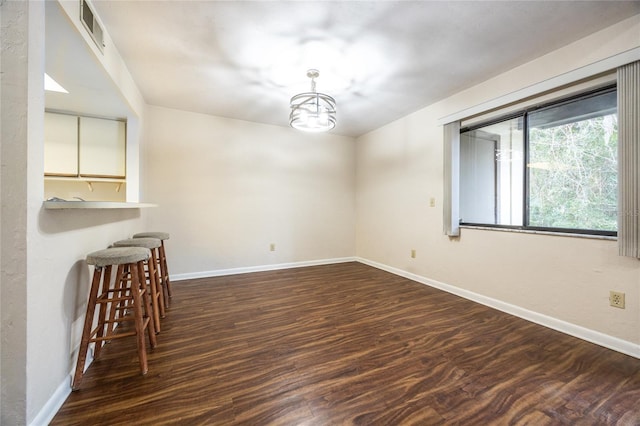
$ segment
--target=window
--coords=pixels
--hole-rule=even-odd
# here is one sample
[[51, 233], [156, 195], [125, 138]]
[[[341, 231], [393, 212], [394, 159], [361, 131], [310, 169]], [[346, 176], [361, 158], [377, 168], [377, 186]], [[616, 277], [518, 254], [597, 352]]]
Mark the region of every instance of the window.
[[609, 235], [615, 235], [617, 230], [617, 103], [615, 87], [602, 90], [522, 112], [471, 128], [463, 128], [460, 132], [460, 163], [459, 190], [460, 222], [466, 224]]

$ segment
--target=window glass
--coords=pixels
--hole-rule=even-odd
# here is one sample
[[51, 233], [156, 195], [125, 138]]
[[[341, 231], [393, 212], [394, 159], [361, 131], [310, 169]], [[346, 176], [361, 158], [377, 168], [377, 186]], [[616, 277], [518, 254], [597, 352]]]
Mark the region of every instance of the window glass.
[[529, 160], [527, 165], [529, 176], [529, 225], [535, 227], [579, 229], [613, 231], [617, 230], [617, 134], [616, 91], [591, 96], [530, 113], [529, 118]]
[[523, 117], [515, 118], [461, 133], [460, 142], [460, 208], [461, 222], [466, 223], [508, 225], [522, 225], [523, 215], [523, 157]]
[[617, 101], [615, 87], [551, 105], [483, 126], [460, 130], [460, 222], [464, 224], [492, 225], [613, 235], [617, 230]]

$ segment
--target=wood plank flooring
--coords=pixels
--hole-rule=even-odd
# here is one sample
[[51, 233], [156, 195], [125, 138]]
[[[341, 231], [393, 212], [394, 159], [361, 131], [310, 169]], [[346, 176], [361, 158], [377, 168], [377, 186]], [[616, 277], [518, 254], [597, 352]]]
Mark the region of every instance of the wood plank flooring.
[[267, 425], [421, 425], [444, 424], [483, 425], [554, 425], [561, 424], [608, 425], [640, 425], [640, 361], [391, 274], [357, 263], [341, 264], [175, 282], [173, 301], [158, 337], [158, 347], [149, 354], [149, 374], [140, 376], [133, 338], [114, 340], [88, 370], [80, 391], [72, 393], [51, 424], [56, 425]]

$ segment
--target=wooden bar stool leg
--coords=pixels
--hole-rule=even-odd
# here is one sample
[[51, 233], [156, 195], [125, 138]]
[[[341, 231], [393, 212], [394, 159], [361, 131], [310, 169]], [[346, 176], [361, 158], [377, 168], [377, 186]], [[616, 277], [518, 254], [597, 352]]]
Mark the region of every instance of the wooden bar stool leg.
[[[162, 319], [166, 317], [163, 291], [161, 283], [158, 265], [158, 257], [156, 254], [156, 250], [151, 250], [151, 258], [149, 261], [149, 276], [153, 278], [153, 284], [156, 290], [156, 294], [153, 298], [155, 304], [156, 302], [159, 309], [159, 314]], [[159, 332], [159, 328], [155, 331]]]
[[79, 349], [78, 358], [72, 383], [72, 390], [78, 390], [82, 380], [90, 338], [93, 319], [95, 311], [97, 296], [100, 284], [102, 273], [102, 267], [95, 267], [93, 277], [87, 308], [81, 341]]
[[[121, 316], [126, 304], [124, 300], [118, 300], [117, 303], [112, 303], [109, 315], [109, 318], [107, 330], [107, 335], [112, 335], [115, 327], [116, 320], [116, 316]], [[126, 285], [122, 285], [127, 281], [123, 282], [124, 265], [118, 265], [116, 272], [115, 278], [114, 289], [114, 297], [121, 298], [126, 297]]]
[[166, 257], [166, 253], [163, 239], [161, 241], [160, 252], [163, 280], [163, 284], [165, 285], [168, 298], [172, 297], [171, 287], [168, 269]]
[[156, 334], [153, 318], [153, 311], [150, 302], [149, 292], [147, 287], [145, 274], [144, 273], [144, 265], [141, 261], [138, 264], [138, 279], [139, 287], [133, 287], [135, 288], [139, 288], [142, 290], [140, 292], [141, 302], [144, 306], [145, 312], [145, 316], [149, 323], [147, 329], [149, 337], [150, 345], [152, 349], [156, 347], [157, 343]]
[[96, 303], [100, 303], [97, 332], [97, 339], [94, 344], [94, 358], [99, 358], [104, 341], [102, 338], [105, 334], [105, 325], [109, 325], [105, 323], [106, 319], [107, 303], [101, 303], [100, 299], [108, 298], [111, 285], [111, 277], [112, 265], [108, 265], [104, 268], [101, 288], [96, 299]]
[[[144, 268], [142, 262], [139, 262], [131, 266], [132, 271], [131, 276], [131, 282], [133, 301], [133, 305], [135, 320], [134, 322], [136, 331], [137, 347], [141, 373], [146, 374], [148, 370], [146, 348], [146, 344], [144, 334], [144, 321], [142, 313], [141, 292], [138, 290], [141, 284], [140, 279], [139, 268]], [[153, 321], [149, 321], [149, 327], [152, 328]]]
[[148, 279], [145, 277], [145, 282], [147, 285], [147, 291], [150, 291], [150, 297], [152, 305], [151, 317], [153, 318], [154, 325], [156, 334], [161, 331], [160, 320], [160, 309], [158, 299], [157, 285], [155, 279], [155, 271], [152, 260], [150, 259], [146, 264]]

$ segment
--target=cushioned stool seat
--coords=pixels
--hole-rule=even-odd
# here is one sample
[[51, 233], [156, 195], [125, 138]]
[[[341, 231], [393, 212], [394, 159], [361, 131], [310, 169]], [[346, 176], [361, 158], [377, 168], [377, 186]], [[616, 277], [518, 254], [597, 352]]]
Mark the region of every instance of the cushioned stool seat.
[[[156, 346], [154, 322], [150, 321], [151, 309], [144, 272], [144, 264], [151, 256], [149, 249], [141, 247], [115, 247], [90, 253], [86, 258], [87, 263], [94, 266], [94, 270], [78, 357], [72, 384], [73, 390], [77, 390], [82, 380], [89, 344], [95, 343], [94, 358], [99, 358], [103, 342], [130, 336], [136, 337], [141, 374], [146, 374], [148, 369], [144, 331], [147, 330], [151, 348]], [[133, 329], [116, 330], [115, 324], [122, 324], [133, 321]], [[100, 305], [96, 328], [92, 329], [97, 305]], [[112, 286], [113, 266], [117, 266], [115, 275]]]
[[146, 264], [146, 272], [151, 295], [151, 299], [154, 317], [155, 326], [155, 330], [158, 334], [161, 330], [160, 319], [165, 317], [165, 309], [163, 292], [158, 268], [157, 267], [159, 255], [159, 249], [161, 246], [161, 240], [154, 238], [136, 238], [117, 241], [113, 243], [113, 247], [143, 247], [151, 250], [151, 258]]
[[155, 238], [161, 240], [167, 240], [170, 238], [170, 234], [165, 232], [140, 232], [142, 233], [137, 233], [133, 235], [133, 238]]
[[156, 238], [161, 240], [161, 246], [159, 250], [158, 267], [160, 274], [161, 284], [164, 289], [165, 302], [165, 306], [169, 306], [169, 301], [172, 296], [171, 287], [167, 263], [167, 259], [164, 241], [170, 238], [169, 232], [151, 231], [149, 232], [144, 232], [133, 234], [133, 239], [142, 238]]
[[146, 261], [150, 256], [150, 250], [144, 250], [121, 248], [114, 250], [112, 247], [107, 249], [101, 250], [91, 253], [86, 256], [86, 261], [89, 265], [93, 265], [97, 267], [102, 267], [110, 265], [118, 265], [131, 263], [135, 263], [139, 261]]

